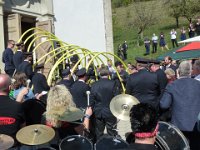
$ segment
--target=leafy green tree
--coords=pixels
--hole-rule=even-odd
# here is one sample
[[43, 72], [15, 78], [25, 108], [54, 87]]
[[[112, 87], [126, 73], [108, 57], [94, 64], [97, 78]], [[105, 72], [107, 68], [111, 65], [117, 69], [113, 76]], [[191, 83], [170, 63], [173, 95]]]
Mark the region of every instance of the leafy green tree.
[[133, 25], [138, 28], [138, 34], [140, 37], [140, 39], [143, 39], [143, 33], [146, 29], [152, 25], [156, 24], [159, 19], [160, 16], [156, 9], [155, 9], [157, 1], [154, 1], [150, 2], [135, 2], [134, 5], [134, 11], [133, 9], [134, 13], [133, 20]]

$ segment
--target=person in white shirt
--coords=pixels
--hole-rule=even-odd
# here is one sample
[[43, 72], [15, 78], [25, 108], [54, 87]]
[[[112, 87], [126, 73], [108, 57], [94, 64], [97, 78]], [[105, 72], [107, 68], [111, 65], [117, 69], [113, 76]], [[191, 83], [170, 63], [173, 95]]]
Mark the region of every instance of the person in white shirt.
[[178, 44], [176, 38], [177, 33], [173, 28], [170, 33], [171, 37], [172, 45], [174, 49], [176, 44], [176, 47], [178, 47]]
[[155, 35], [155, 32], [152, 37], [152, 53], [156, 53], [157, 51], [158, 38], [159, 37]]

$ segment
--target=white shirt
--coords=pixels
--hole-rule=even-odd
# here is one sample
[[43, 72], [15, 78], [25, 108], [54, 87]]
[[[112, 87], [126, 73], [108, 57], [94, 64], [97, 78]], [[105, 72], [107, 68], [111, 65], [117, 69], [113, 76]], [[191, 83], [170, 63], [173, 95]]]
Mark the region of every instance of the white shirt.
[[171, 33], [171, 39], [176, 39], [176, 33], [177, 35], [176, 31], [171, 32], [173, 31], [171, 31], [170, 35]]
[[152, 37], [152, 39], [153, 43], [157, 43], [158, 41], [158, 35], [157, 37], [156, 35]]

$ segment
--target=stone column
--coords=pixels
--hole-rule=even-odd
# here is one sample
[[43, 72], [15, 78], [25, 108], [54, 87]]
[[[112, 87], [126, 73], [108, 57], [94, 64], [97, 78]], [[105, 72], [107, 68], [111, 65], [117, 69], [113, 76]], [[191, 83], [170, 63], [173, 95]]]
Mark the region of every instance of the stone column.
[[[106, 52], [109, 52], [114, 54], [113, 47], [113, 34], [112, 19], [112, 13], [111, 0], [103, 0], [104, 12], [104, 18], [105, 30], [106, 34], [105, 32], [106, 44]], [[111, 58], [112, 58], [113, 61], [114, 59], [109, 55], [109, 56]]]
[[2, 0], [0, 0], [0, 36], [1, 34], [0, 41], [0, 68], [3, 73], [4, 69], [4, 63], [2, 61], [2, 54], [5, 48], [4, 37], [4, 28], [3, 21], [4, 23], [3, 16], [3, 9], [4, 1]]

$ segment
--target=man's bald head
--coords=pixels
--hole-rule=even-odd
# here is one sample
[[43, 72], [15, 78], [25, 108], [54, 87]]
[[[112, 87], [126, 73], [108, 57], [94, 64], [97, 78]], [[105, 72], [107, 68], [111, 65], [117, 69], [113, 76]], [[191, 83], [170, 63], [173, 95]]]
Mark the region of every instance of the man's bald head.
[[9, 86], [11, 85], [11, 81], [10, 77], [6, 74], [0, 74], [0, 93], [5, 92], [3, 93], [7, 92], [8, 94], [9, 90]]

